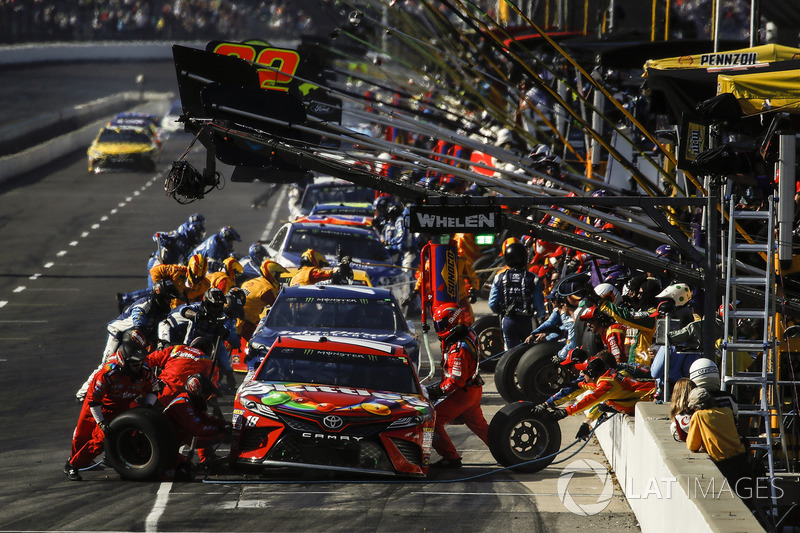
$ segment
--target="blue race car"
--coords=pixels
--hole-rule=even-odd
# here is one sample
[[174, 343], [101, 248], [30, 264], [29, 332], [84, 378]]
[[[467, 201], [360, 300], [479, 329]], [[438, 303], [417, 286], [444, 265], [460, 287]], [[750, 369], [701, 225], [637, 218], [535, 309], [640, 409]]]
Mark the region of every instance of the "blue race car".
[[399, 305], [388, 290], [363, 286], [333, 285], [308, 285], [283, 288], [266, 317], [262, 319], [250, 340], [248, 351], [248, 369], [254, 368], [279, 336], [302, 334], [358, 338], [402, 346], [417, 369], [419, 364], [419, 341], [410, 322], [406, 321]]
[[283, 224], [266, 248], [272, 259], [287, 268], [299, 267], [301, 254], [310, 248], [322, 253], [332, 266], [336, 266], [339, 257], [350, 256], [353, 268], [364, 270], [368, 275], [373, 286], [390, 288], [399, 301], [407, 291], [407, 284], [411, 283], [411, 275], [393, 264], [391, 257], [373, 229], [334, 224], [306, 223], [295, 222]]

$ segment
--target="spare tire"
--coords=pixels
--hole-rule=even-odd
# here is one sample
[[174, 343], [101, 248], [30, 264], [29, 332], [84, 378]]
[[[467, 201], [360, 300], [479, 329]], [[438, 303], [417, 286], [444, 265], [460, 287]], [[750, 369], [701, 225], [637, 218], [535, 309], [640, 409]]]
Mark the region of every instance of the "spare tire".
[[555, 342], [538, 344], [524, 354], [518, 363], [516, 371], [517, 381], [525, 399], [536, 404], [543, 402], [562, 388], [572, 379], [564, 367], [554, 363], [552, 359], [558, 352], [562, 345]]
[[499, 315], [488, 315], [482, 317], [476, 321], [472, 326], [477, 334], [478, 342], [478, 350], [480, 367], [481, 371], [493, 372], [497, 364], [497, 359], [486, 362], [486, 360], [500, 353], [504, 350], [504, 341]]
[[521, 465], [513, 470], [529, 473], [538, 472], [552, 463], [561, 446], [561, 432], [558, 423], [546, 414], [538, 415], [533, 412], [534, 403], [530, 402], [515, 402], [505, 406], [496, 413], [489, 424], [488, 443], [492, 455], [499, 464], [508, 467]]
[[178, 441], [175, 429], [170, 420], [159, 410], [142, 407], [138, 407], [125, 412], [113, 419], [110, 424], [104, 440], [105, 456], [106, 461], [123, 479], [137, 481], [158, 479], [174, 463], [178, 453]]
[[521, 389], [517, 384], [516, 375], [516, 368], [520, 359], [532, 346], [523, 343], [508, 350], [499, 358], [494, 371], [494, 381], [497, 391], [506, 402], [513, 402], [525, 399]]

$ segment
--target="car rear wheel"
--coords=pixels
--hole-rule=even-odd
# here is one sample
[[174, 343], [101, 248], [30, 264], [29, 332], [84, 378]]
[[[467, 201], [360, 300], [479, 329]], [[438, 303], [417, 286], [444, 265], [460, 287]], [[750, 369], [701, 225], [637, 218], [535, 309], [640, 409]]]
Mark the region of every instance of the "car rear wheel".
[[157, 479], [175, 462], [178, 452], [178, 439], [171, 421], [161, 412], [150, 408], [140, 407], [123, 413], [110, 422], [104, 441], [105, 457], [107, 462], [123, 479], [140, 481]]
[[561, 448], [561, 432], [558, 423], [544, 415], [533, 414], [533, 402], [515, 402], [505, 406], [495, 414], [489, 425], [488, 444], [492, 454], [499, 464], [509, 467], [521, 465], [513, 470], [529, 473], [538, 472], [552, 463], [555, 458], [554, 454]]

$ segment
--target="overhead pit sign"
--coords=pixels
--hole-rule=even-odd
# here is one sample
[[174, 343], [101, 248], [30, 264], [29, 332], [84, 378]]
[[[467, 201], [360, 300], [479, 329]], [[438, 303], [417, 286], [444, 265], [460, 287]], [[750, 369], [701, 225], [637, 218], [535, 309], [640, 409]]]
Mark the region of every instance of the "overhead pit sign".
[[437, 234], [454, 233], [493, 233], [502, 230], [502, 215], [499, 207], [485, 206], [476, 207], [472, 206], [445, 207], [439, 206], [411, 206], [408, 223], [409, 227], [412, 231]]

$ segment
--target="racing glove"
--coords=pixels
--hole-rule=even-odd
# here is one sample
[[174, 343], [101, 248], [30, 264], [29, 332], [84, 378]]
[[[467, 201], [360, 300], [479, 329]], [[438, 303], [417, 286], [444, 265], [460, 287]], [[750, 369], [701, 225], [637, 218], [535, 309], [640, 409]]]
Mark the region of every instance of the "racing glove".
[[575, 440], [584, 440], [588, 439], [589, 435], [590, 435], [592, 430], [588, 423], [583, 423], [579, 428], [578, 432], [576, 433]]
[[535, 406], [534, 406], [533, 410], [533, 414], [537, 415], [541, 415], [546, 413], [548, 410], [548, 406], [546, 403], [542, 403]]
[[558, 421], [568, 416], [566, 409], [562, 408], [554, 408], [556, 409], [551, 409], [549, 412], [553, 421]]
[[109, 426], [105, 421], [103, 421], [98, 423], [98, 427], [100, 428], [104, 435], [107, 434]]
[[444, 393], [439, 386], [439, 384], [434, 384], [426, 387], [427, 392], [431, 402], [434, 403], [444, 395]]
[[416, 297], [418, 293], [417, 291], [412, 291], [409, 296], [402, 301], [401, 304], [403, 307], [407, 307], [411, 305]]

